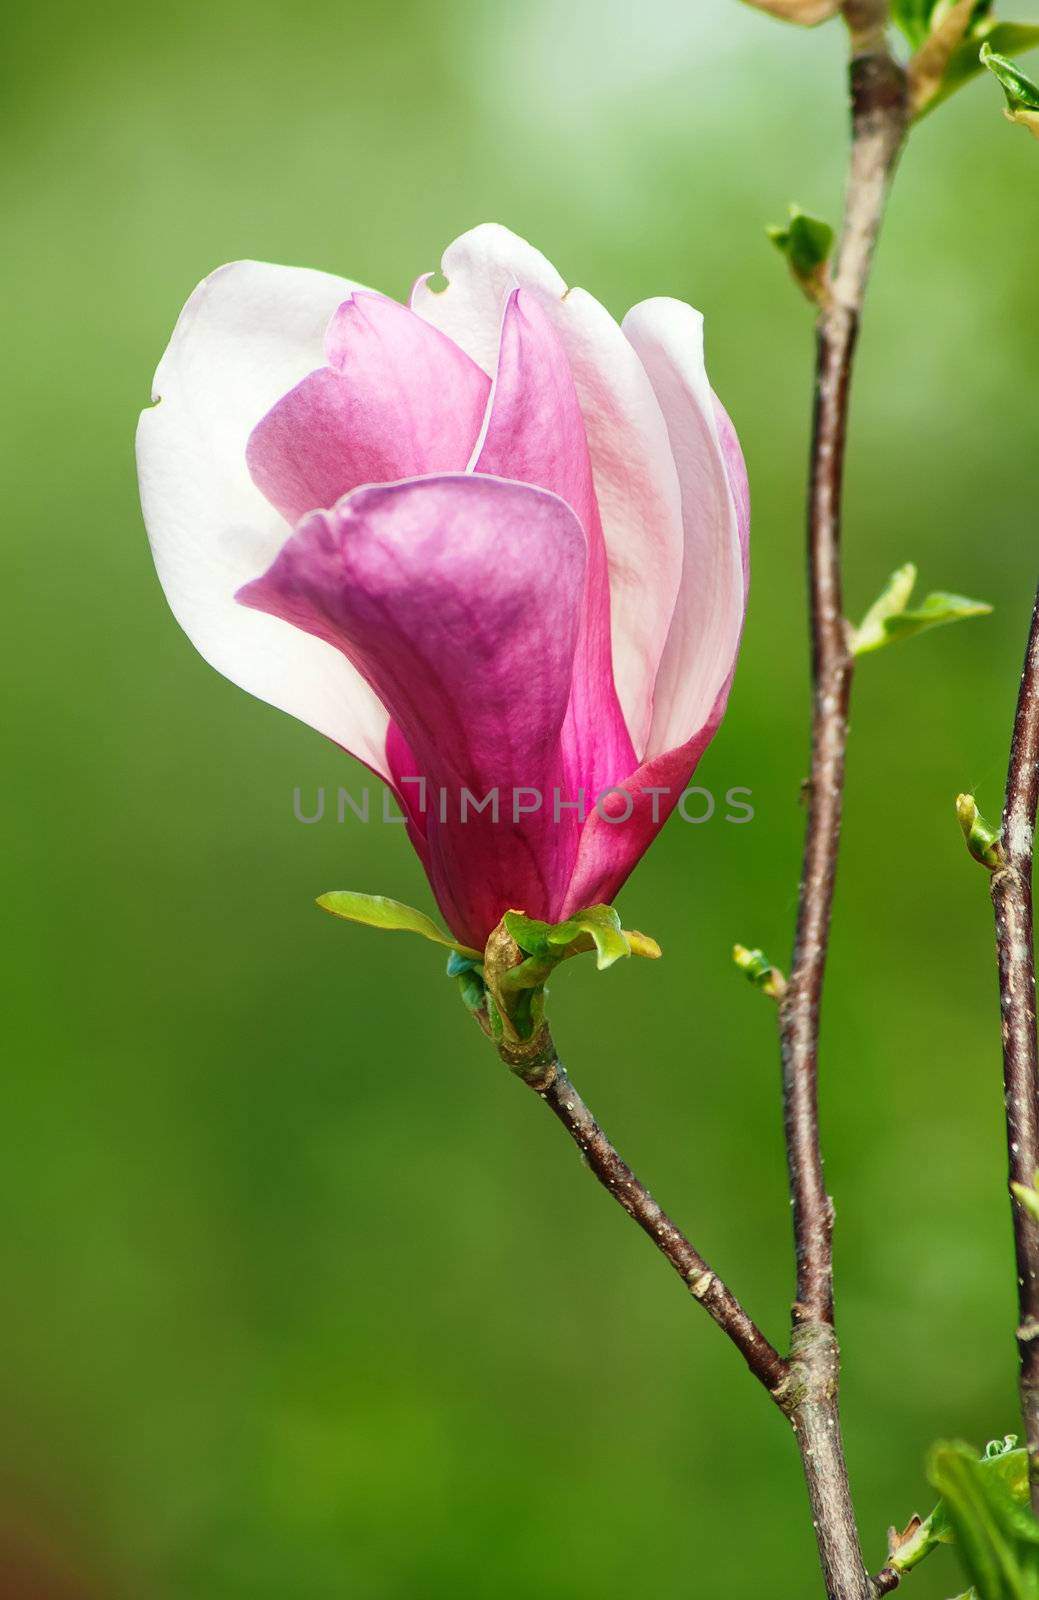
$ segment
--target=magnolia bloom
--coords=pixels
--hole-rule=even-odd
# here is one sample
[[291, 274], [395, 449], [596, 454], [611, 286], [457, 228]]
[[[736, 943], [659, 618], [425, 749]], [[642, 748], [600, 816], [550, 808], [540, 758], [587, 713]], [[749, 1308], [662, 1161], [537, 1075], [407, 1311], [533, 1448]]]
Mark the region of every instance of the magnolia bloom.
[[332, 275], [247, 261], [224, 266], [203, 282], [185, 306], [154, 380], [155, 407], [143, 413], [137, 439], [142, 503], [159, 576], [174, 614], [201, 654], [233, 682], [308, 723], [368, 765], [393, 789], [444, 916], [457, 937], [479, 948], [507, 908], [552, 921], [614, 896], [676, 803], [725, 711], [746, 603], [749, 500], [740, 444], [705, 375], [700, 314], [671, 298], [642, 301], [618, 324], [588, 293], [568, 288], [543, 255], [504, 228], [488, 225], [461, 236], [443, 256], [446, 290], [419, 279], [408, 307]]

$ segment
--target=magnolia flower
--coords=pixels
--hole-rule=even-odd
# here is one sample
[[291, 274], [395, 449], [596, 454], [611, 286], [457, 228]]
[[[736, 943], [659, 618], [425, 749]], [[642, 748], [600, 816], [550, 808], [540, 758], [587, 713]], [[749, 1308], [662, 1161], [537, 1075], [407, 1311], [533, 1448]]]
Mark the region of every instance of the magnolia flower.
[[155, 406], [143, 413], [137, 438], [141, 497], [158, 573], [173, 612], [203, 657], [235, 683], [308, 723], [368, 765], [395, 793], [443, 914], [457, 937], [478, 949], [509, 907], [552, 922], [615, 895], [679, 798], [725, 710], [746, 605], [749, 502], [744, 464], [733, 426], [707, 383], [699, 313], [674, 299], [645, 300], [619, 324], [588, 293], [568, 288], [543, 255], [503, 228], [487, 224], [460, 237], [443, 256], [446, 290], [419, 278], [408, 307], [333, 275], [251, 262], [228, 264], [203, 281], [185, 306], [154, 380]]

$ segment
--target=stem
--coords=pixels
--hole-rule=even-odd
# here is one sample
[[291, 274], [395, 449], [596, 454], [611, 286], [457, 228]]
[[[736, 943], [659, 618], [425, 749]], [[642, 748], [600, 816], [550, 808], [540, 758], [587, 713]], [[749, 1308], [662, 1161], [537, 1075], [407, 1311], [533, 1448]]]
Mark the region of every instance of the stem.
[[[1000, 840], [1002, 863], [991, 875], [991, 895], [995, 912], [1001, 1006], [1006, 1117], [1010, 1182], [1033, 1187], [1039, 1168], [1039, 1053], [1037, 1049], [1032, 893], [1033, 843], [1039, 792], [1039, 594], [1037, 590], [1014, 724]], [[1039, 1514], [1039, 1224], [1014, 1197], [1012, 1207], [1018, 1282], [1021, 1409], [1026, 1433], [1033, 1509]]]
[[546, 1103], [568, 1133], [595, 1178], [645, 1232], [681, 1278], [686, 1287], [740, 1352], [751, 1371], [790, 1420], [802, 1455], [823, 1570], [833, 1600], [874, 1600], [898, 1584], [897, 1576], [886, 1570], [870, 1581], [859, 1561], [858, 1587], [848, 1587], [843, 1577], [849, 1540], [858, 1549], [854, 1517], [847, 1489], [837, 1401], [838, 1349], [831, 1326], [804, 1324], [794, 1329], [790, 1361], [785, 1360], [761, 1332], [729, 1288], [655, 1200], [614, 1147], [571, 1081], [557, 1054], [547, 1027], [543, 1027], [532, 1045], [515, 1047], [499, 1043], [499, 1052], [506, 1064]]
[[788, 987], [779, 1009], [787, 1149], [797, 1261], [797, 1297], [794, 1304], [792, 1359], [801, 1370], [805, 1393], [792, 1412], [810, 1496], [826, 1590], [830, 1600], [867, 1600], [874, 1591], [864, 1568], [843, 1454], [837, 1404], [839, 1357], [833, 1326], [832, 1249], [833, 1208], [825, 1183], [819, 1135], [817, 1078], [819, 1024], [840, 834], [852, 663], [842, 605], [840, 534], [843, 465], [853, 356], [871, 263], [891, 179], [907, 131], [906, 76], [887, 50], [883, 29], [888, 7], [861, 0], [844, 8], [858, 53], [851, 59], [852, 139], [843, 231], [835, 275], [818, 318], [816, 379], [809, 491], [808, 544], [813, 702], [808, 815], [793, 960]]
[[547, 1028], [542, 1029], [535, 1045], [513, 1049], [501, 1044], [499, 1051], [508, 1066], [539, 1095], [566, 1129], [595, 1177], [651, 1239], [683, 1281], [692, 1297], [703, 1307], [741, 1353], [752, 1373], [780, 1404], [779, 1395], [789, 1378], [789, 1365], [757, 1327], [729, 1288], [657, 1203], [611, 1143], [572, 1084], [558, 1056]]
[[825, 1188], [818, 1132], [817, 1085], [818, 1032], [840, 833], [852, 664], [842, 610], [840, 543], [842, 476], [853, 355], [870, 264], [890, 180], [904, 136], [904, 75], [887, 54], [852, 61], [853, 143], [844, 232], [837, 273], [818, 321], [815, 401], [809, 491], [808, 545], [813, 695], [811, 773], [808, 788], [808, 816], [792, 969], [780, 1011], [788, 1152], [798, 1264], [796, 1321], [833, 1323], [831, 1243], [832, 1205]]
[[839, 1351], [832, 1327], [821, 1323], [797, 1325], [793, 1332], [791, 1354], [803, 1389], [791, 1398], [790, 1417], [803, 1462], [820, 1559], [829, 1596], [869, 1600], [873, 1591], [859, 1552], [858, 1535], [847, 1480], [838, 1407]]

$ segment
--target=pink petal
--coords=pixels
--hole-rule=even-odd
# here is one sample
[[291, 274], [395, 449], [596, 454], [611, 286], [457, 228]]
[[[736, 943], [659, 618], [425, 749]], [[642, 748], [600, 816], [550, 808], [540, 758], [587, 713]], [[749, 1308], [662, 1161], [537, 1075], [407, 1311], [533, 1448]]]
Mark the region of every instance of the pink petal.
[[[553, 818], [552, 790], [565, 784], [560, 734], [569, 698], [585, 564], [585, 536], [571, 508], [544, 491], [482, 475], [428, 478], [357, 491], [329, 512], [315, 512], [301, 523], [267, 573], [241, 591], [240, 599], [332, 644], [356, 666], [382, 699], [416, 760], [416, 775], [428, 779], [426, 830], [429, 876], [444, 915], [458, 936], [479, 947], [506, 909], [521, 908], [536, 916], [555, 917], [572, 869], [579, 825], [569, 812]], [[500, 792], [500, 823], [488, 811], [460, 820], [461, 790], [481, 800], [496, 786]], [[545, 802], [538, 811], [512, 820], [512, 788], [537, 788]], [[439, 790], [446, 794], [446, 813], [439, 812]]]
[[[702, 718], [689, 735], [672, 746], [666, 720], [660, 734], [654, 724], [654, 754], [588, 820], [581, 837], [574, 874], [566, 895], [564, 915], [598, 901], [611, 902], [678, 802], [724, 715], [735, 667], [748, 583], [749, 489], [744, 460], [733, 425], [708, 384], [702, 362], [701, 323], [696, 313], [676, 302], [654, 302], [635, 308], [624, 325], [643, 358], [668, 421], [683, 491], [686, 557], [673, 637], [684, 644], [681, 654], [670, 638], [656, 698], [656, 718]], [[669, 665], [688, 674], [683, 710], [663, 673]], [[665, 748], [655, 749], [658, 736]]]
[[684, 745], [646, 761], [625, 783], [617, 786], [620, 792], [606, 798], [589, 816], [581, 834], [573, 875], [565, 896], [561, 917], [565, 917], [590, 904], [611, 903], [674, 809], [721, 722], [729, 693], [731, 679], [724, 684], [703, 727]]
[[654, 716], [646, 755], [650, 758], [687, 745], [708, 722], [723, 686], [731, 680], [741, 634], [746, 603], [745, 548], [729, 470], [747, 510], [746, 484], [733, 434], [726, 452], [720, 439], [714, 401], [702, 358], [702, 318], [690, 307], [674, 300], [654, 299], [634, 307], [625, 318], [624, 329], [649, 376], [667, 424], [681, 486], [684, 545], [681, 587], [654, 689]]
[[247, 451], [248, 466], [256, 485], [292, 524], [308, 511], [327, 507], [358, 486], [465, 468], [482, 424], [490, 387], [487, 377], [453, 342], [400, 304], [375, 294], [355, 294], [338, 307], [325, 338], [328, 365], [310, 374], [275, 405], [252, 432]]
[[587, 536], [587, 576], [571, 698], [563, 734], [569, 789], [575, 798], [582, 787], [592, 796], [631, 772], [637, 763], [614, 687], [610, 627], [610, 598], [606, 558], [583, 421], [566, 353], [548, 318], [528, 290], [514, 290], [509, 297], [503, 324], [494, 393], [474, 471], [532, 484], [557, 494], [575, 510]]
[[652, 717], [653, 688], [680, 584], [683, 554], [682, 511], [672, 447], [656, 395], [639, 359], [612, 316], [584, 290], [570, 289], [541, 253], [504, 228], [485, 224], [460, 237], [445, 252], [442, 265], [450, 284], [442, 293], [431, 290], [427, 279], [420, 279], [412, 295], [413, 310], [452, 338], [488, 371], [493, 371], [503, 309], [509, 293], [518, 285], [537, 302], [558, 334], [572, 372], [585, 425], [608, 560], [611, 597], [614, 674], [617, 692], [635, 750], [645, 750]]

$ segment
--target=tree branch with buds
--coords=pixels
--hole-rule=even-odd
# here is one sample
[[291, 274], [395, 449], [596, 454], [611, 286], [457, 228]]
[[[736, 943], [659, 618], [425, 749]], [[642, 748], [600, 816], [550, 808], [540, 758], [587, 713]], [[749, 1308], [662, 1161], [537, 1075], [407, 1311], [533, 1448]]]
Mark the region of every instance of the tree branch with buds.
[[829, 1448], [821, 1458], [809, 1434], [798, 1432], [828, 1595], [834, 1600], [866, 1600], [873, 1591], [864, 1567], [841, 1443], [837, 1394], [839, 1362], [833, 1315], [832, 1250], [833, 1207], [825, 1185], [818, 1119], [819, 1026], [839, 847], [853, 656], [843, 610], [840, 542], [844, 454], [854, 353], [871, 264], [890, 183], [908, 129], [907, 77], [888, 50], [885, 35], [887, 5], [856, 2], [843, 7], [852, 38], [851, 84], [852, 141], [843, 230], [837, 260], [818, 314], [815, 403], [809, 484], [808, 559], [812, 678], [812, 745], [806, 833], [793, 961], [779, 1010], [787, 1150], [797, 1258], [797, 1292], [793, 1314], [793, 1340], [817, 1407], [824, 1412]]
[[1039, 1192], [1039, 1047], [1037, 1043], [1033, 905], [1033, 851], [1039, 788], [1039, 593], [1037, 589], [1015, 715], [1001, 828], [997, 837], [984, 828], [971, 797], [960, 796], [956, 806], [972, 855], [991, 871], [990, 890], [994, 910], [1000, 997], [1008, 1158], [1018, 1286], [1018, 1323], [1016, 1334], [1020, 1356], [1020, 1400], [1027, 1444], [1032, 1507], [1039, 1514]]

